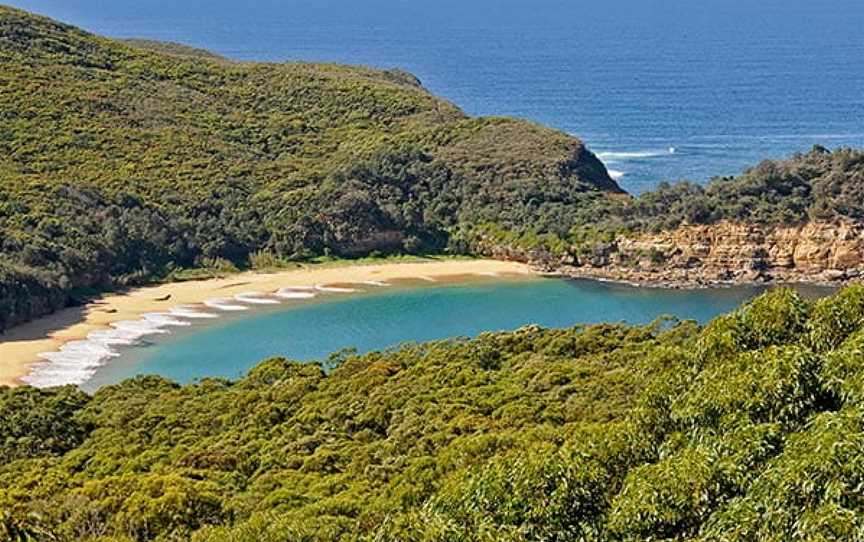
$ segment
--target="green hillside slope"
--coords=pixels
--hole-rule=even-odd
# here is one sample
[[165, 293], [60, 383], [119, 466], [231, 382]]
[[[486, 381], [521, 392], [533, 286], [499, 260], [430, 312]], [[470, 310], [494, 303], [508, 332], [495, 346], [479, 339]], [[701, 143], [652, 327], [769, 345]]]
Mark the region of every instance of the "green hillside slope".
[[163, 276], [175, 268], [202, 266], [224, 259], [242, 267], [256, 251], [294, 260], [326, 254], [352, 256], [380, 252], [440, 251], [476, 223], [495, 223], [506, 229], [567, 232], [572, 222], [570, 211], [621, 191], [600, 163], [576, 138], [523, 121], [501, 118], [468, 118], [457, 107], [426, 92], [414, 77], [398, 70], [386, 71], [332, 65], [232, 63], [180, 45], [111, 41], [22, 11], [0, 6], [0, 289], [0, 329], [63, 305], [74, 288], [133, 284]]
[[328, 360], [333, 372], [276, 359], [265, 362], [240, 381], [209, 380], [181, 387], [156, 377], [144, 377], [101, 389], [92, 399], [69, 387], [40, 392], [30, 388], [0, 390], [0, 533], [32, 534], [36, 540], [87, 541], [101, 540], [292, 541], [304, 540], [435, 541], [675, 540], [726, 541], [857, 540], [864, 527], [864, 402], [864, 287], [857, 286], [818, 302], [806, 302], [789, 290], [777, 290], [702, 328], [690, 323], [632, 327], [607, 325], [565, 330], [523, 329], [515, 332], [413, 346], [361, 356], [346, 354]]

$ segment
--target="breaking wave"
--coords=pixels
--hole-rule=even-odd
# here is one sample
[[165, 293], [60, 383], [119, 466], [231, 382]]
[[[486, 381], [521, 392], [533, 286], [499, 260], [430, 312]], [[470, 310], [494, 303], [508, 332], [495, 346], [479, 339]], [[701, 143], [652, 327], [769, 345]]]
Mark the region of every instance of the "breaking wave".
[[[220, 318], [219, 312], [237, 312], [250, 310], [250, 305], [276, 305], [287, 299], [311, 299], [322, 293], [351, 293], [361, 291], [354, 288], [322, 285], [285, 287], [272, 294], [257, 292], [246, 292], [235, 295], [231, 298], [215, 298], [207, 300], [199, 305], [181, 305], [162, 312], [143, 313], [140, 319], [111, 323], [109, 328], [90, 332], [85, 339], [72, 341], [64, 344], [56, 351], [38, 354], [41, 361], [32, 366], [30, 373], [21, 379], [26, 383], [41, 388], [69, 384], [80, 385], [91, 379], [108, 360], [121, 356], [116, 347], [138, 344], [144, 337], [170, 333], [169, 328], [191, 326], [193, 320], [206, 320]], [[379, 287], [389, 286], [383, 281], [365, 281], [367, 285]]]
[[359, 291], [354, 288], [338, 287], [322, 285], [316, 285], [315, 289], [322, 292], [333, 293], [353, 293]]
[[608, 174], [612, 179], [617, 181], [623, 178], [627, 172], [617, 169], [612, 169], [607, 166], [620, 164], [632, 160], [637, 160], [655, 158], [673, 155], [677, 153], [676, 147], [670, 147], [664, 151], [656, 150], [652, 150], [628, 152], [599, 152], [595, 154], [607, 167]]
[[277, 291], [275, 295], [277, 297], [285, 299], [310, 299], [315, 297], [318, 295], [314, 292], [304, 288], [302, 289], [295, 287], [289, 287], [287, 288], [283, 288]]
[[280, 303], [278, 300], [261, 296], [266, 295], [259, 292], [246, 292], [234, 296], [235, 300], [242, 303], [264, 305], [271, 305]]
[[38, 354], [44, 361], [35, 365], [29, 374], [21, 380], [35, 387], [48, 387], [69, 384], [79, 385], [89, 380], [106, 361], [120, 355], [113, 347], [134, 344], [149, 335], [169, 333], [165, 328], [187, 326], [192, 325], [170, 313], [145, 313], [140, 320], [115, 322], [110, 325], [111, 329], [93, 331], [83, 340], [72, 341], [65, 344], [57, 351]]
[[674, 150], [671, 148], [664, 151], [648, 151], [626, 152], [601, 152], [597, 153], [597, 157], [603, 161], [613, 163], [626, 160], [652, 158], [675, 154]]
[[245, 311], [250, 309], [248, 307], [241, 305], [233, 304], [232, 300], [219, 298], [221, 299], [212, 299], [204, 301], [205, 306], [219, 310], [228, 312]]

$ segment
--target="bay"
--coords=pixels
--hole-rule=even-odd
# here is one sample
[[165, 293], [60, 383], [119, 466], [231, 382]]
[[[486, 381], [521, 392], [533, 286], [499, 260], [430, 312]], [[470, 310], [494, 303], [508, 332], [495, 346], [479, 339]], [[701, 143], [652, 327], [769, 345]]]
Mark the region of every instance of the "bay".
[[[262, 308], [251, 314], [224, 315], [216, 324], [199, 324], [122, 349], [121, 356], [110, 361], [82, 388], [92, 390], [140, 374], [157, 374], [179, 382], [188, 382], [207, 377], [237, 378], [264, 359], [278, 355], [301, 361], [325, 361], [331, 353], [352, 347], [360, 353], [394, 347], [406, 342], [420, 342], [457, 337], [471, 337], [486, 331], [510, 330], [532, 324], [548, 327], [564, 327], [585, 323], [618, 322], [645, 324], [665, 315], [704, 323], [766, 290], [756, 286], [691, 290], [672, 290], [634, 287], [604, 282], [555, 279], [521, 279], [376, 289], [360, 295], [337, 296], [327, 301], [288, 304], [273, 308]], [[829, 293], [827, 288], [807, 287], [800, 290], [804, 296], [815, 297]]]

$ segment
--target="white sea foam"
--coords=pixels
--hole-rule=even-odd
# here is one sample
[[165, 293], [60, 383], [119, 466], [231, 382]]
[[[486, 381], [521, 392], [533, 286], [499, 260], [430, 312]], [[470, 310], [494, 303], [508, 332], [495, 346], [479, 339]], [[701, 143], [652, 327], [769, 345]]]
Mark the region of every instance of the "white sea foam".
[[175, 313], [146, 313], [137, 321], [121, 321], [110, 324], [110, 329], [93, 331], [83, 340], [72, 341], [65, 344], [57, 351], [40, 353], [39, 358], [45, 361], [34, 366], [30, 374], [22, 379], [27, 383], [37, 387], [47, 387], [68, 384], [81, 384], [89, 380], [106, 361], [120, 355], [113, 347], [134, 344], [144, 337], [151, 335], [168, 333], [167, 327], [190, 326], [189, 322], [179, 319], [180, 315]]
[[373, 280], [369, 280], [367, 281], [361, 281], [361, 284], [378, 287], [386, 287], [390, 286], [390, 284], [386, 282]]
[[[667, 150], [623, 152], [599, 152], [595, 155], [607, 166], [617, 164], [631, 160], [646, 159], [673, 155], [677, 153], [676, 147], [669, 147]], [[627, 172], [616, 169], [609, 168], [608, 171], [610, 177], [615, 180], [619, 180], [625, 176]]]
[[317, 294], [313, 291], [304, 290], [300, 290], [293, 288], [283, 288], [278, 291], [274, 296], [285, 299], [310, 299], [316, 297]]
[[201, 311], [189, 306], [182, 306], [171, 309], [169, 312], [171, 315], [183, 318], [198, 319], [211, 319], [218, 318], [217, 314]]
[[437, 280], [435, 278], [427, 276], [421, 276], [420, 275], [416, 276], [417, 279], [422, 280], [428, 282], [437, 282]]
[[137, 333], [130, 331], [113, 328], [113, 329], [93, 331], [87, 336], [87, 340], [92, 343], [106, 346], [125, 345], [132, 344], [138, 337]]
[[104, 344], [132, 344], [144, 337], [150, 335], [168, 333], [167, 327], [186, 327], [192, 325], [188, 322], [180, 320], [165, 313], [149, 313], [142, 315], [142, 320], [132, 321], [121, 321], [110, 324], [113, 330], [96, 338]]
[[36, 387], [48, 387], [67, 384], [80, 384], [88, 380], [107, 359], [119, 355], [106, 345], [86, 340], [68, 342], [58, 351], [39, 354], [39, 357], [45, 361], [34, 366], [29, 374], [21, 379], [25, 382]]
[[667, 151], [647, 151], [625, 152], [601, 152], [597, 153], [597, 157], [603, 161], [609, 163], [613, 163], [624, 160], [651, 158], [674, 154]]
[[495, 277], [499, 277], [501, 273], [495, 272], [477, 272], [476, 275], [482, 276]]
[[337, 287], [322, 285], [317, 285], [315, 289], [322, 292], [333, 293], [353, 293], [359, 291], [353, 288]]
[[258, 292], [244, 292], [246, 293], [241, 293], [234, 296], [235, 300], [243, 303], [252, 304], [271, 305], [281, 303], [277, 300], [272, 298], [259, 297], [265, 294]]
[[232, 304], [232, 300], [221, 298], [219, 299], [212, 299], [204, 301], [204, 305], [208, 307], [227, 312], [244, 311], [249, 310], [249, 308], [242, 305]]

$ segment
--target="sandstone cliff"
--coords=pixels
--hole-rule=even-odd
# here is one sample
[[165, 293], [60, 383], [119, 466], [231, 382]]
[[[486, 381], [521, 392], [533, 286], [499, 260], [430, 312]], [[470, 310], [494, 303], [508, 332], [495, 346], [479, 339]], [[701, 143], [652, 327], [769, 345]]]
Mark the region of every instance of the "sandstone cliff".
[[488, 251], [495, 257], [528, 261], [543, 270], [578, 277], [589, 277], [665, 287], [672, 287], [765, 282], [799, 282], [839, 284], [864, 276], [864, 225], [850, 222], [812, 222], [799, 226], [773, 227], [725, 221], [710, 225], [682, 226], [674, 230], [631, 237], [620, 236], [610, 243], [601, 244], [588, 251], [572, 250], [560, 258], [542, 250], [523, 251], [497, 247]]

